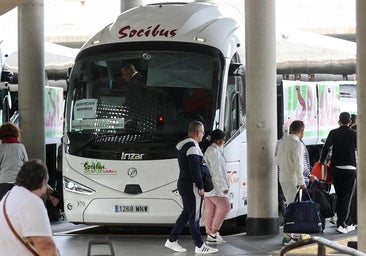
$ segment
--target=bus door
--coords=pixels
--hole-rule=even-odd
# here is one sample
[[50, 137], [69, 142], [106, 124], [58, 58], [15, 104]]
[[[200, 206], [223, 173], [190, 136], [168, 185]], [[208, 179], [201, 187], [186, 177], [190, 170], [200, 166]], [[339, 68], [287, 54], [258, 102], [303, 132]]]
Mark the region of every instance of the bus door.
[[247, 178], [246, 143], [245, 120], [245, 85], [243, 76], [239, 73], [236, 73], [231, 67], [235, 66], [240, 69], [238, 55], [234, 55], [229, 68], [224, 103], [224, 130], [226, 133], [226, 141], [224, 150], [227, 162], [227, 175], [230, 184], [229, 197], [231, 208], [231, 210], [228, 215], [228, 218], [236, 217], [247, 213], [247, 195], [246, 182]]

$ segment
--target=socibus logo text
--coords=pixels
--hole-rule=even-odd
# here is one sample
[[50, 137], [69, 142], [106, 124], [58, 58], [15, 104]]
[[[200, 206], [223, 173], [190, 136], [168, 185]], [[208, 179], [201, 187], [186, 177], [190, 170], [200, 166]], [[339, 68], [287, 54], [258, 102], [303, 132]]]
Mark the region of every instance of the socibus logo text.
[[161, 24], [158, 24], [154, 26], [149, 26], [146, 28], [137, 28], [139, 29], [131, 28], [130, 24], [123, 27], [119, 30], [119, 38], [123, 38], [130, 37], [128, 38], [137, 37], [163, 37], [170, 38], [175, 36], [177, 31], [177, 29], [173, 29], [169, 30], [167, 29], [161, 28]]

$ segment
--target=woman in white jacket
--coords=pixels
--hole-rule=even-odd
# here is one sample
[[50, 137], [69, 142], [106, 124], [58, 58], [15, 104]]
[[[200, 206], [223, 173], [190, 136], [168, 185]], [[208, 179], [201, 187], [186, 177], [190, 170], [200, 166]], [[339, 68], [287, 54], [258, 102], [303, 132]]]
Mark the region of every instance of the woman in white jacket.
[[205, 227], [207, 235], [207, 243], [216, 244], [223, 243], [225, 242], [219, 233], [219, 231], [225, 218], [230, 210], [230, 204], [227, 195], [229, 191], [229, 182], [227, 176], [226, 160], [224, 156], [223, 147], [225, 140], [225, 133], [219, 129], [215, 129], [210, 135], [209, 140], [210, 144], [204, 154], [213, 181], [214, 189], [209, 192], [205, 192], [204, 199], [205, 197]]

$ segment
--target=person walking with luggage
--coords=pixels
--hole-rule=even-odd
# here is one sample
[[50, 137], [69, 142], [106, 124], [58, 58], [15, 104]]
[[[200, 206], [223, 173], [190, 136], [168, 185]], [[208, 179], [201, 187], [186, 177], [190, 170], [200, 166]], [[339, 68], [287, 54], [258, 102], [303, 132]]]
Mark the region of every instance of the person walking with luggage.
[[207, 243], [212, 244], [219, 244], [225, 242], [219, 233], [221, 227], [225, 218], [230, 210], [230, 203], [227, 197], [230, 185], [227, 176], [226, 160], [224, 156], [223, 147], [225, 140], [225, 132], [219, 129], [217, 129], [211, 132], [209, 142], [210, 144], [204, 154], [214, 185], [214, 189], [209, 192], [205, 192], [204, 203], [205, 201], [205, 227], [207, 235]]
[[177, 184], [178, 190], [183, 202], [183, 209], [171, 231], [168, 239], [166, 240], [165, 247], [177, 252], [186, 252], [187, 250], [178, 244], [178, 237], [187, 223], [189, 223], [189, 227], [192, 238], [195, 245], [195, 253], [200, 254], [209, 254], [218, 252], [218, 249], [206, 245], [203, 241], [200, 232], [200, 227], [199, 222], [201, 213], [202, 199], [204, 195], [204, 186], [201, 173], [201, 166], [203, 163], [203, 154], [198, 143], [201, 142], [204, 135], [204, 125], [198, 121], [192, 121], [188, 127], [188, 138], [178, 143], [176, 147], [178, 151], [178, 160], [180, 172]]
[[7, 122], [0, 126], [0, 140], [2, 141], [0, 145], [0, 200], [14, 185], [15, 179], [20, 169], [24, 162], [28, 160], [28, 156], [26, 150], [24, 146], [20, 141], [20, 133], [18, 128], [14, 124]]
[[337, 218], [336, 231], [340, 233], [347, 233], [356, 229], [355, 223], [350, 217], [350, 210], [352, 206], [352, 199], [355, 193], [356, 169], [356, 159], [357, 139], [356, 132], [352, 129], [349, 126], [351, 120], [349, 112], [342, 112], [339, 116], [339, 128], [330, 131], [322, 150], [321, 155], [320, 162], [325, 165], [325, 159], [331, 147], [332, 149], [332, 153], [330, 161], [330, 167], [332, 175], [333, 183], [337, 197], [337, 207], [336, 205]]
[[[284, 138], [278, 146], [277, 159], [277, 163], [279, 167], [279, 179], [287, 204], [291, 203], [294, 199], [297, 192], [298, 188], [305, 190], [306, 187], [303, 175], [304, 165], [304, 146], [301, 140], [303, 136], [305, 127], [303, 122], [299, 120], [296, 120], [291, 123], [290, 128], [290, 134]], [[287, 245], [296, 242], [297, 238], [290, 234], [285, 233], [283, 240], [283, 245]]]

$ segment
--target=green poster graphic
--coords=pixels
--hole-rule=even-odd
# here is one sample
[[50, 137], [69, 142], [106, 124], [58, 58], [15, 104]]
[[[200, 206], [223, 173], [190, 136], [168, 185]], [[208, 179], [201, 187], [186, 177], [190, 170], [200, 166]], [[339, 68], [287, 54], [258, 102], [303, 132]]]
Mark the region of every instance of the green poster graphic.
[[305, 125], [304, 140], [305, 141], [316, 143], [320, 139], [326, 137], [330, 130], [337, 127], [337, 119], [340, 112], [339, 105], [339, 83], [330, 81], [324, 82], [314, 82], [292, 81], [283, 81], [283, 95], [284, 117], [284, 125], [289, 127], [292, 121], [297, 120], [303, 121]]
[[44, 100], [45, 122], [45, 138], [57, 137], [61, 137], [63, 133], [63, 113], [64, 107], [63, 90], [62, 88], [45, 86]]

